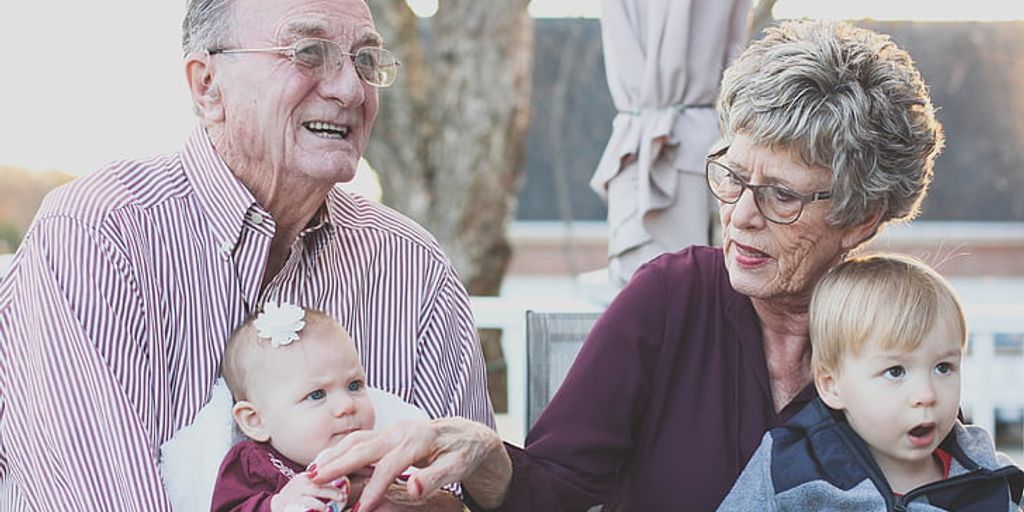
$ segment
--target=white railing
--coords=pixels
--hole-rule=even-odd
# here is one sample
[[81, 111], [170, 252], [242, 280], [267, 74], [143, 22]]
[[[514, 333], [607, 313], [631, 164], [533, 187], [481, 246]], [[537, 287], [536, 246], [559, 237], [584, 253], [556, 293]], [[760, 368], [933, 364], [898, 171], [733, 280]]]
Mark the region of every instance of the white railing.
[[[972, 422], [987, 428], [994, 436], [997, 417], [1001, 412], [1008, 419], [1024, 419], [1024, 351], [1020, 347], [996, 348], [996, 340], [999, 335], [1024, 336], [1024, 302], [1016, 302], [994, 306], [965, 306], [971, 337], [970, 350], [963, 363], [962, 407]], [[526, 431], [526, 349], [525, 314], [526, 310], [566, 312], [598, 311], [599, 307], [591, 303], [576, 301], [558, 301], [549, 297], [544, 299], [510, 299], [498, 297], [471, 297], [479, 328], [498, 329], [503, 331], [501, 343], [507, 366], [508, 413], [498, 415], [499, 432], [505, 440], [522, 445]], [[1010, 449], [1024, 450], [1023, 446]]]
[[2, 280], [6, 274], [8, 270], [10, 264], [13, 259], [13, 254], [0, 254], [0, 280]]
[[[1024, 347], [1020, 343], [1024, 333], [1024, 304], [1008, 304], [1000, 306], [967, 307], [968, 323], [971, 335], [968, 357], [964, 359], [961, 403], [965, 413], [973, 423], [984, 427], [995, 435], [996, 418], [1001, 414], [1007, 419], [1024, 420]], [[1003, 346], [996, 346], [1001, 335], [1008, 343]], [[1024, 450], [1022, 445], [1018, 450]]]

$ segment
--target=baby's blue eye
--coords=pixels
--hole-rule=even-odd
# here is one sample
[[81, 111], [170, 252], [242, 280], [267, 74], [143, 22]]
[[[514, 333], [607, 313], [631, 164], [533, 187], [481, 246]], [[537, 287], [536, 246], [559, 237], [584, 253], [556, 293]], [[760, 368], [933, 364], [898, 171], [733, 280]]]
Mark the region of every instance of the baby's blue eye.
[[898, 379], [906, 374], [906, 370], [901, 366], [895, 366], [889, 368], [885, 370], [884, 375], [889, 378], [894, 379]]
[[943, 362], [936, 365], [935, 370], [939, 375], [945, 375], [952, 372], [954, 368], [952, 364], [947, 362]]
[[364, 385], [363, 381], [357, 380], [349, 383], [347, 387], [349, 392], [355, 392], [359, 391], [363, 389]]
[[320, 389], [314, 391], [307, 395], [307, 399], [314, 400], [321, 400], [325, 398], [326, 394], [324, 390]]

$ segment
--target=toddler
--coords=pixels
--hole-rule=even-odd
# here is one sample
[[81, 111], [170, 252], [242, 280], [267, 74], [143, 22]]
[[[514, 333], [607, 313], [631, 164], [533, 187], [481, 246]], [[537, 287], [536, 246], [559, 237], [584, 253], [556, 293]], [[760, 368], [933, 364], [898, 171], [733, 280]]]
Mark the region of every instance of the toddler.
[[719, 510], [896, 510], [1018, 511], [1024, 473], [995, 449], [990, 435], [980, 427], [962, 425], [958, 420], [961, 368], [967, 337], [965, 318], [956, 294], [946, 280], [922, 262], [904, 256], [876, 255], [847, 260], [830, 271], [816, 286], [810, 306], [811, 367], [819, 396], [784, 426], [768, 432]]

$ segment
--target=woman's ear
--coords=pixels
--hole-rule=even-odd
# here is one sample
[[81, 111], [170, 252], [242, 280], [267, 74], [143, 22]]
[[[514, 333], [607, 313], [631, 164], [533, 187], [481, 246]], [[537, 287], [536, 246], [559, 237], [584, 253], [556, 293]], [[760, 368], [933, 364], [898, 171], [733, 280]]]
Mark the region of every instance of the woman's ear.
[[214, 73], [210, 56], [206, 53], [192, 52], [186, 57], [185, 66], [186, 77], [193, 102], [197, 115], [203, 120], [209, 122], [223, 121], [224, 113], [219, 89]]
[[842, 245], [844, 252], [848, 252], [860, 246], [875, 236], [878, 232], [882, 211], [879, 209], [870, 213], [860, 222], [852, 226], [845, 228], [842, 241]]
[[235, 403], [232, 409], [233, 417], [240, 428], [247, 437], [259, 442], [267, 442], [270, 438], [270, 434], [267, 429], [257, 408], [250, 402], [243, 400]]
[[843, 410], [844, 406], [837, 384], [835, 376], [832, 371], [818, 370], [813, 371], [815, 386], [822, 401], [829, 407], [836, 410]]

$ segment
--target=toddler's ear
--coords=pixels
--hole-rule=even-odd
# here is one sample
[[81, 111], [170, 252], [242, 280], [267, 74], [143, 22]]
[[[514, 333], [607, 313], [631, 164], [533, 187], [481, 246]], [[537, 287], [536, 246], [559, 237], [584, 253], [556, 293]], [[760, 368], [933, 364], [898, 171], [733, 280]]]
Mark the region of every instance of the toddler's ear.
[[831, 371], [824, 371], [814, 370], [814, 382], [819, 395], [823, 402], [829, 407], [836, 410], [844, 410], [844, 405], [837, 386], [835, 377]]
[[232, 409], [232, 413], [235, 420], [244, 434], [248, 437], [259, 442], [265, 442], [269, 440], [270, 436], [255, 405], [247, 401], [244, 400], [236, 402]]

